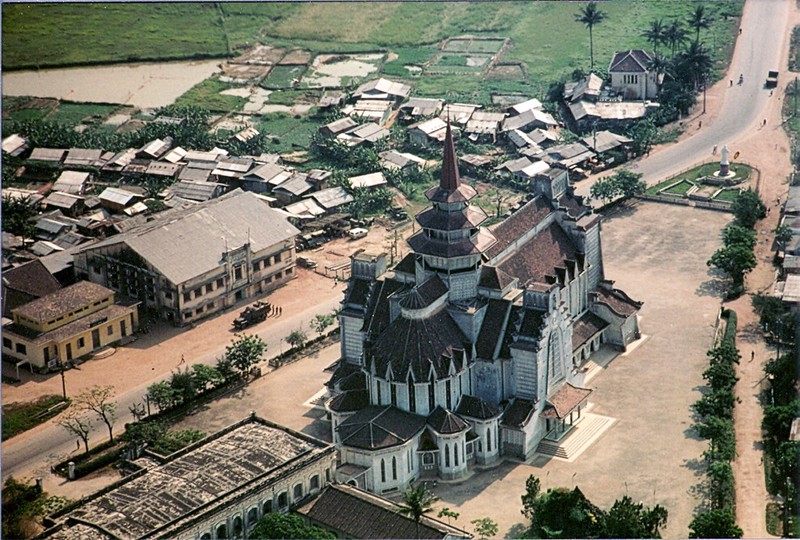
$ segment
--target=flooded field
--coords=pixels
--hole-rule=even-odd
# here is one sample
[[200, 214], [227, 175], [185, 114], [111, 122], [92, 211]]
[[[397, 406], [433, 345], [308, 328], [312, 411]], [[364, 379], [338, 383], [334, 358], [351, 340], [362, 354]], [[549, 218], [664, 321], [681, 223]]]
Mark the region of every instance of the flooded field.
[[177, 97], [219, 70], [220, 60], [150, 63], [58, 69], [4, 73], [2, 77], [2, 95], [48, 97], [84, 102], [116, 103], [148, 108], [165, 106], [174, 102]]

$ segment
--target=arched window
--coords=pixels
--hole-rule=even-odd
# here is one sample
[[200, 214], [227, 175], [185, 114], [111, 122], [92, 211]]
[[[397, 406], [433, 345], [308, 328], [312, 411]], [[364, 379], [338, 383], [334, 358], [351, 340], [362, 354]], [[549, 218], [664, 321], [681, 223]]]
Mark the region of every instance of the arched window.
[[302, 498], [303, 494], [303, 485], [299, 483], [294, 486], [293, 493], [293, 501], [297, 501]]
[[397, 386], [394, 382], [390, 383], [390, 391], [391, 405], [396, 406], [397, 406]]
[[486, 433], [487, 443], [487, 452], [491, 452], [492, 450], [492, 446], [491, 429], [487, 429]]
[[386, 482], [386, 473], [385, 460], [381, 458], [381, 482], [384, 483]]
[[262, 504], [262, 515], [264, 515], [272, 512], [273, 506], [273, 502], [271, 499], [266, 501]]
[[448, 379], [445, 384], [446, 388], [446, 403], [447, 409], [451, 409], [452, 407], [452, 395], [451, 397], [452, 390], [451, 383], [450, 379]]
[[376, 380], [377, 392], [377, 404], [380, 405], [382, 404], [381, 380]]
[[288, 493], [284, 491], [284, 492], [280, 493], [278, 497], [278, 508], [281, 509], [285, 509], [288, 505]]
[[219, 540], [223, 540], [228, 538], [227, 531], [227, 525], [223, 523], [223, 524], [218, 525], [216, 531], [216, 538]]
[[416, 396], [414, 382], [412, 378], [410, 372], [407, 380], [409, 400], [409, 408], [410, 412], [415, 413], [416, 411]]
[[397, 481], [397, 463], [396, 458], [394, 455], [392, 458], [392, 476], [393, 480]]
[[211, 534], [209, 533], [204, 533], [200, 538], [200, 540], [211, 540]]
[[458, 444], [454, 442], [453, 448], [454, 460], [454, 464], [456, 467], [459, 466], [459, 457]]
[[241, 516], [237, 515], [233, 521], [233, 534], [234, 538], [241, 538], [243, 531], [243, 522]]
[[313, 475], [315, 476], [312, 476], [309, 483], [310, 485], [310, 489], [311, 491], [318, 490], [319, 488], [319, 476], [317, 475]]
[[247, 514], [247, 525], [248, 529], [253, 528], [258, 521], [258, 512], [257, 508], [251, 508]]
[[449, 445], [445, 443], [445, 467], [450, 467], [450, 456]]

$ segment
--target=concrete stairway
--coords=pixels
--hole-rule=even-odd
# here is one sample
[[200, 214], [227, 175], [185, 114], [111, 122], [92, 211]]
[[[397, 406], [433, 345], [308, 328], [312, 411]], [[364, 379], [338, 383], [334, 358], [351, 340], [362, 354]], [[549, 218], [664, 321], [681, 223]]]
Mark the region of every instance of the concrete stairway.
[[574, 427], [567, 437], [559, 441], [542, 440], [537, 448], [537, 453], [568, 461], [572, 461], [594, 442], [604, 432], [613, 425], [615, 419], [590, 413], [586, 413], [580, 423]]

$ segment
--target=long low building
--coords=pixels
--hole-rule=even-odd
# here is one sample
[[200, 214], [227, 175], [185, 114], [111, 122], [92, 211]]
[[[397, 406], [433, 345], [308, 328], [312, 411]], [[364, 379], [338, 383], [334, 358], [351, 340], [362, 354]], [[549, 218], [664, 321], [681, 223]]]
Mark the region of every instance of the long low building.
[[295, 277], [295, 238], [299, 231], [279, 212], [271, 208], [252, 193], [235, 190], [218, 198], [184, 209], [175, 209], [161, 213], [154, 219], [124, 233], [91, 245], [76, 253], [74, 262], [76, 275], [111, 288], [126, 296], [139, 299], [145, 307], [155, 312], [162, 318], [177, 324], [187, 324], [229, 307], [238, 301], [264, 293], [285, 283]]
[[108, 487], [48, 517], [49, 528], [37, 538], [54, 540], [119, 539], [159, 538], [200, 540], [246, 538], [262, 516], [271, 512], [287, 512], [321, 491], [331, 482], [336, 470], [336, 448], [319, 440], [259, 418], [253, 413], [249, 417], [167, 457], [150, 454], [143, 458], [147, 466]]

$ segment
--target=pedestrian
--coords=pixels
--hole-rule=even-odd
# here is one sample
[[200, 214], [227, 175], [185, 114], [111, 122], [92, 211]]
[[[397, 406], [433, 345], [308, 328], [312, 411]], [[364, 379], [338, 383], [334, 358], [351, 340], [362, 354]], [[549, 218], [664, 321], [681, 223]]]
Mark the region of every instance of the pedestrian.
[[77, 439], [76, 442], [76, 450], [80, 450], [80, 439]]
[[769, 207], [768, 206], [767, 211], [768, 216], [771, 210], [771, 207]]
[[699, 130], [702, 126], [702, 121], [699, 121], [698, 124], [698, 128]]
[[185, 364], [185, 359], [183, 354], [182, 353], [181, 358], [179, 365]]
[[739, 31], [740, 36], [742, 33], [742, 29], [740, 26]]
[[729, 80], [729, 86], [732, 87], [733, 85], [733, 81], [731, 80], [733, 79]]
[[770, 90], [770, 95], [769, 93], [770, 97], [773, 96], [773, 90]]
[[750, 361], [752, 362], [754, 359], [755, 351], [753, 351], [755, 350], [751, 351], [751, 357]]
[[715, 155], [717, 151], [718, 146], [716, 145], [714, 145], [712, 149], [712, 155]]

